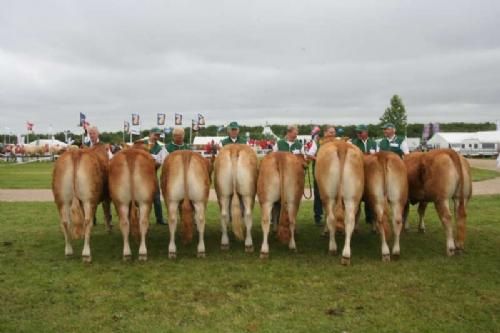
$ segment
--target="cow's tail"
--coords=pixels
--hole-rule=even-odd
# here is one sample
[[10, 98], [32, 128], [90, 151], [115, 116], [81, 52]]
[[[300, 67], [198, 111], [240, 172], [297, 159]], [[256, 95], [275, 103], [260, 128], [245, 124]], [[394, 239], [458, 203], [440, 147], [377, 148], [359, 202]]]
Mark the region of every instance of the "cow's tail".
[[382, 225], [386, 240], [391, 237], [391, 230], [390, 226], [388, 222], [388, 213], [389, 201], [388, 197], [389, 185], [389, 172], [387, 156], [386, 154], [378, 154], [377, 158], [382, 168], [382, 173], [383, 195], [383, 204]]
[[129, 172], [130, 194], [130, 205], [129, 214], [130, 228], [130, 232], [135, 239], [138, 239], [140, 234], [139, 219], [139, 211], [136, 204], [135, 199], [135, 190], [134, 181], [133, 177], [135, 169], [135, 161], [132, 155], [126, 155]]
[[[339, 160], [339, 181], [337, 194], [336, 198], [335, 213], [335, 221], [338, 229], [345, 229], [344, 217], [345, 219], [345, 206], [343, 200], [343, 178], [346, 158], [348, 147], [344, 145], [338, 145], [337, 148], [337, 156]], [[339, 217], [343, 217], [340, 220]]]
[[193, 234], [193, 208], [190, 201], [189, 196], [188, 187], [188, 171], [191, 160], [191, 153], [182, 153], [182, 159], [184, 191], [184, 198], [182, 202], [181, 208], [182, 230], [182, 238], [184, 243], [188, 243], [192, 240]]
[[285, 189], [285, 168], [284, 166], [286, 162], [284, 159], [284, 156], [278, 156], [277, 166], [280, 179], [280, 197], [281, 203], [279, 219], [278, 232], [278, 238], [282, 243], [287, 244], [290, 240], [291, 236], [289, 215], [288, 214], [288, 206], [287, 197]]
[[457, 239], [462, 240], [465, 238], [465, 221], [466, 217], [465, 200], [465, 188], [464, 190], [465, 182], [463, 172], [463, 168], [460, 157], [456, 152], [452, 150], [448, 150], [448, 154], [452, 160], [459, 175], [459, 185], [458, 192], [459, 190], [458, 207], [457, 212], [458, 216], [456, 217], [457, 223]]
[[79, 198], [79, 194], [77, 174], [77, 170], [79, 166], [79, 162], [81, 156], [79, 151], [76, 151], [71, 154], [72, 157], [73, 171], [72, 179], [73, 195], [70, 212], [71, 212], [71, 222], [72, 237], [75, 239], [79, 239], [83, 237], [84, 231], [84, 224], [85, 218], [83, 208]]
[[237, 166], [239, 155], [239, 150], [230, 150], [231, 155], [230, 157], [231, 159], [232, 177], [233, 195], [231, 201], [231, 221], [232, 229], [233, 233], [237, 239], [242, 240], [244, 239], [242, 218], [242, 214], [241, 209], [237, 183]]

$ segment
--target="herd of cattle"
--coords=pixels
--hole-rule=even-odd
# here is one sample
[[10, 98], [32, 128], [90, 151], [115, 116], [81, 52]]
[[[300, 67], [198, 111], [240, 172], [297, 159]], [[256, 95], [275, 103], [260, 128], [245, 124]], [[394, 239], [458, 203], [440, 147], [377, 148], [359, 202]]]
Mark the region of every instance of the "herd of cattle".
[[[54, 167], [52, 187], [65, 239], [65, 255], [73, 255], [71, 238], [84, 238], [83, 261], [91, 261], [90, 238], [96, 208], [102, 201], [107, 229], [111, 229], [111, 200], [119, 217], [119, 223], [123, 237], [123, 259], [131, 259], [129, 234], [140, 238], [139, 260], [147, 260], [146, 237], [154, 194], [160, 186], [168, 212], [170, 236], [169, 258], [176, 258], [176, 229], [180, 218], [183, 242], [192, 240], [194, 226], [198, 234], [197, 256], [205, 257], [204, 232], [207, 206], [213, 169], [214, 185], [218, 198], [222, 233], [221, 249], [229, 249], [228, 226], [238, 240], [244, 240], [246, 252], [253, 252], [252, 229], [252, 215], [256, 194], [261, 208], [263, 239], [260, 254], [262, 259], [269, 256], [268, 239], [272, 223], [280, 241], [288, 245], [290, 250], [296, 251], [295, 237], [296, 219], [304, 189], [305, 167], [307, 163], [302, 157], [286, 152], [274, 152], [267, 155], [259, 162], [254, 151], [246, 145], [232, 144], [222, 148], [216, 158], [206, 159], [192, 151], [177, 151], [169, 155], [162, 166], [160, 182], [158, 186], [154, 159], [144, 150], [139, 147], [122, 150], [109, 160], [106, 145], [98, 145], [92, 148], [69, 150], [60, 156]], [[464, 249], [466, 209], [472, 190], [470, 168], [467, 161], [453, 150], [446, 149], [407, 155], [403, 160], [391, 152], [380, 152], [374, 155], [364, 155], [354, 145], [341, 141], [332, 141], [321, 146], [316, 159], [315, 175], [326, 216], [326, 229], [329, 233], [329, 253], [337, 253], [336, 230], [343, 229], [345, 240], [340, 263], [349, 265], [351, 256], [351, 238], [359, 217], [359, 207], [362, 200], [371, 207], [375, 218], [374, 226], [380, 235], [382, 260], [387, 261], [400, 255], [400, 235], [408, 213], [408, 203], [419, 204], [419, 230], [424, 231], [424, 214], [427, 203], [433, 202], [446, 232], [446, 251], [450, 256]], [[449, 200], [453, 201], [457, 230], [454, 238]], [[391, 218], [394, 243], [391, 252], [387, 242], [392, 233], [389, 221]]]

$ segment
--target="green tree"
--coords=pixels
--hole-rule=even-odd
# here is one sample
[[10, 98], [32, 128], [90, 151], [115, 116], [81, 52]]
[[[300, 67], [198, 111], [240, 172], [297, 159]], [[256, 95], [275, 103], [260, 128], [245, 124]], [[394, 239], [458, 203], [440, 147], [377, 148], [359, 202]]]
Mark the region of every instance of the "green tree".
[[387, 108], [381, 118], [380, 117], [381, 124], [389, 123], [393, 123], [398, 131], [402, 134], [406, 132], [407, 120], [407, 116], [406, 112], [405, 107], [402, 100], [398, 95], [394, 95], [390, 101], [390, 107]]

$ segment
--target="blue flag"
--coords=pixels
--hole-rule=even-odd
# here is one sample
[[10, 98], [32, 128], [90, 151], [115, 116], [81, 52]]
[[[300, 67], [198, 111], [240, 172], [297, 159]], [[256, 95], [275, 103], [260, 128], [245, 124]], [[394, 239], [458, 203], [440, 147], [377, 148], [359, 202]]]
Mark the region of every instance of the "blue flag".
[[82, 127], [83, 127], [86, 119], [86, 115], [80, 112], [80, 122], [79, 126]]

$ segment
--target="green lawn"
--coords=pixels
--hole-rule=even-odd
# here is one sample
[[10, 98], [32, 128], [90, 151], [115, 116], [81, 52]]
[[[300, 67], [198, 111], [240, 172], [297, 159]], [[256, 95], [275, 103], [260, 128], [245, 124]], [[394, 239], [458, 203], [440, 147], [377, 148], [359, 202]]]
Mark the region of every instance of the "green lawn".
[[472, 177], [473, 181], [481, 181], [491, 179], [498, 177], [500, 177], [500, 172], [495, 171], [491, 170], [475, 168], [471, 168]]
[[[152, 225], [148, 239], [149, 259], [147, 263], [121, 261], [122, 241], [118, 229], [108, 236], [101, 222], [94, 230], [92, 240], [93, 264], [83, 264], [79, 257], [65, 260], [63, 238], [58, 226], [56, 207], [50, 203], [0, 203], [0, 332], [232, 332], [500, 332], [500, 196], [474, 197], [469, 207], [469, 220], [465, 255], [446, 258], [444, 233], [432, 208], [428, 210], [427, 234], [418, 234], [414, 222], [411, 232], [404, 234], [401, 241], [402, 255], [398, 262], [381, 263], [378, 236], [371, 234], [365, 224], [352, 241], [352, 267], [340, 266], [340, 258], [327, 256], [327, 240], [319, 236], [319, 229], [312, 225], [310, 201], [302, 205], [299, 215], [298, 253], [292, 254], [272, 237], [270, 258], [266, 261], [259, 260], [258, 253], [245, 254], [242, 243], [233, 243], [230, 252], [219, 251], [220, 236], [217, 207], [210, 203], [206, 239], [207, 259], [196, 259], [196, 242], [186, 246], [178, 243], [178, 260], [167, 260], [168, 227]], [[260, 249], [261, 237], [259, 211], [256, 207], [253, 233], [256, 249]], [[82, 241], [77, 241], [75, 252], [81, 252]], [[134, 258], [137, 253], [137, 245], [133, 245]], [[98, 217], [102, 222], [102, 213], [100, 209]]]

